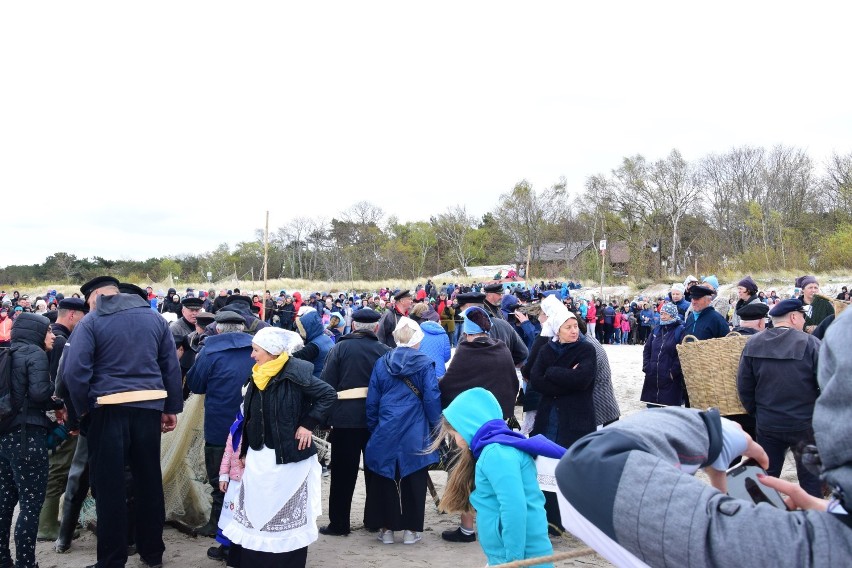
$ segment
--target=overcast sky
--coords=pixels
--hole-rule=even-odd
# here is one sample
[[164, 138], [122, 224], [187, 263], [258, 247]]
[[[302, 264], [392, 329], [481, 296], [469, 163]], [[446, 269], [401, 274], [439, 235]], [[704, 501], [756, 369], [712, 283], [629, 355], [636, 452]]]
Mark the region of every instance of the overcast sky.
[[848, 2], [486, 2], [168, 2], [5, 2], [0, 5], [0, 195], [6, 215], [0, 225], [0, 265], [41, 263], [51, 253], [138, 259], [210, 251], [220, 243], [252, 240], [269, 209], [271, 230], [297, 216], [332, 217], [357, 200], [369, 200], [403, 220], [425, 219], [460, 203], [479, 216], [523, 178], [540, 190], [564, 177], [577, 193], [589, 175], [617, 168], [623, 156], [640, 153], [655, 161], [677, 147], [688, 161], [742, 145], [803, 147], [820, 165], [831, 152], [852, 152], [848, 27], [852, 10]]

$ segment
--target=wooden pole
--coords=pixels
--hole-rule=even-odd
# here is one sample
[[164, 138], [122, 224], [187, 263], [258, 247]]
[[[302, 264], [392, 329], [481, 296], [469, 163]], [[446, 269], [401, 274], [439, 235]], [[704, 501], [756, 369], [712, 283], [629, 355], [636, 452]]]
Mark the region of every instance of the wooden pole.
[[600, 293], [601, 301], [604, 302], [604, 297], [603, 293], [605, 272], [605, 263], [606, 249], [601, 249], [601, 270], [600, 289]]
[[524, 280], [529, 282], [530, 276], [529, 272], [530, 268], [531, 248], [531, 245], [528, 245], [528, 254], [527, 258], [525, 275]]
[[264, 252], [263, 273], [264, 283], [262, 295], [262, 304], [260, 314], [262, 320], [266, 321], [266, 312], [265, 314], [267, 300], [266, 297], [266, 292], [268, 284], [268, 275], [267, 271], [268, 255], [269, 218], [269, 212], [267, 209], [266, 214], [264, 242]]

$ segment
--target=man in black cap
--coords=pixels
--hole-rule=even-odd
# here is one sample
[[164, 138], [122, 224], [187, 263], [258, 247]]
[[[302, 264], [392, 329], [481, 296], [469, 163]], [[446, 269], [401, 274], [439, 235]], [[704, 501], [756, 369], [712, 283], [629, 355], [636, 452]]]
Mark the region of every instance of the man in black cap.
[[[45, 499], [40, 516], [37, 541], [55, 541], [59, 535], [58, 515], [60, 498], [65, 489], [68, 474], [77, 444], [77, 436], [70, 435], [59, 444], [50, 456], [47, 486]], [[49, 354], [49, 370], [51, 379], [55, 384], [55, 393], [58, 398], [67, 399], [67, 393], [57, 378], [60, 359], [69, 336], [75, 327], [85, 314], [86, 304], [81, 298], [69, 298], [59, 301], [56, 322], [50, 325], [55, 337], [53, 347]], [[57, 413], [57, 418], [64, 420], [69, 430], [77, 430], [76, 415], [72, 410], [71, 414], [74, 418], [74, 425], [61, 413]], [[72, 408], [70, 401], [65, 406]]]
[[[491, 338], [500, 340], [507, 345], [512, 355], [513, 361], [516, 367], [520, 366], [526, 359], [530, 352], [522, 339], [508, 322], [499, 318], [492, 318], [492, 328], [490, 332]], [[457, 314], [461, 314], [466, 309], [474, 306], [484, 308], [485, 294], [474, 292], [470, 292], [456, 295], [458, 306], [456, 310]]]
[[[205, 411], [204, 415], [205, 463], [208, 481], [212, 488], [212, 506], [207, 524], [197, 529], [197, 534], [210, 537], [216, 536], [218, 522], [222, 508], [224, 495], [219, 486], [219, 470], [230, 428], [237, 414], [242, 398], [241, 388], [251, 373], [254, 361], [251, 357], [252, 337], [244, 332], [245, 323], [241, 314], [228, 310], [221, 310], [215, 316], [216, 334], [206, 338], [203, 347], [197, 355], [195, 363], [186, 375], [186, 382], [191, 392], [206, 395], [204, 403]], [[227, 546], [208, 549], [208, 556], [214, 559], [223, 560], [227, 558]]]
[[[812, 424], [813, 411], [819, 392], [817, 370], [820, 340], [804, 332], [806, 318], [802, 302], [796, 298], [780, 301], [769, 313], [775, 326], [751, 337], [744, 347], [738, 372], [737, 383], [740, 399], [747, 412], [756, 418], [757, 440], [769, 456], [768, 474], [776, 477], [780, 475], [787, 450], [814, 443]], [[822, 496], [820, 479], [803, 466], [800, 452], [794, 452], [799, 485], [812, 496]]]
[[[170, 331], [175, 339], [175, 343], [180, 343], [182, 339], [196, 332], [196, 318], [203, 305], [203, 300], [193, 297], [185, 297], [181, 302], [181, 317], [169, 325]], [[195, 351], [191, 349], [186, 349], [180, 360], [180, 365], [184, 376], [192, 366], [195, 358]]]
[[[334, 449], [334, 454], [329, 501], [329, 524], [319, 529], [322, 534], [336, 536], [349, 535], [351, 505], [358, 474], [359, 464], [370, 436], [366, 421], [366, 405], [367, 387], [376, 361], [390, 349], [378, 340], [376, 333], [381, 315], [368, 308], [353, 311], [352, 318], [353, 332], [340, 338], [328, 354], [321, 378], [337, 391], [339, 400], [331, 412], [329, 423], [332, 429], [329, 439]], [[365, 487], [369, 487], [370, 471], [364, 468]]]
[[690, 291], [691, 310], [686, 314], [684, 327], [685, 331], [684, 335], [692, 335], [701, 340], [724, 337], [729, 333], [729, 326], [724, 317], [711, 307], [712, 300], [715, 292], [709, 285], [693, 285]]
[[413, 298], [410, 291], [406, 289], [398, 291], [393, 296], [395, 302], [392, 309], [386, 310], [379, 321], [378, 328], [376, 333], [379, 341], [392, 348], [396, 348], [396, 343], [393, 337], [393, 332], [399, 319], [404, 316], [408, 316], [408, 314], [413, 302]]
[[756, 303], [749, 303], [739, 308], [736, 312], [739, 321], [739, 325], [731, 330], [742, 335], [753, 335], [762, 331], [766, 328], [766, 324], [765, 319], [769, 311], [769, 307], [765, 304], [759, 301]]
[[99, 277], [83, 285], [80, 290], [89, 298], [91, 311], [75, 328], [72, 341], [66, 345], [61, 371], [74, 407], [83, 416], [83, 424], [87, 431], [90, 472], [95, 493], [98, 522], [97, 567], [125, 566], [128, 550], [128, 524], [124, 466], [129, 465], [133, 479], [136, 544], [143, 564], [152, 567], [161, 566], [165, 547], [162, 536], [165, 517], [165, 509], [160, 462], [161, 433], [173, 431], [177, 424], [177, 413], [182, 412], [181, 376], [172, 337], [164, 318], [152, 311], [148, 303], [139, 296], [119, 293], [117, 279], [106, 277]]
[[489, 315], [493, 318], [505, 319], [500, 309], [503, 295], [503, 287], [501, 283], [497, 282], [485, 286], [483, 289], [485, 296], [483, 307]]
[[[235, 293], [227, 298], [225, 305], [219, 311], [223, 310], [236, 312], [242, 316], [244, 320], [246, 333], [253, 335], [262, 328], [270, 326], [265, 322], [253, 315], [251, 298], [247, 296], [243, 296]], [[214, 324], [210, 324], [205, 329], [208, 335], [216, 335], [216, 329]]]

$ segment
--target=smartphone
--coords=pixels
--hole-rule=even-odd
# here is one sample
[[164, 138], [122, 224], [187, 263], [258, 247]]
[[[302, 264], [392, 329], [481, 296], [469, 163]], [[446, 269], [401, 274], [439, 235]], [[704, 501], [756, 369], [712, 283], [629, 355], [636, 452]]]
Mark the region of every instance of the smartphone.
[[778, 508], [786, 510], [787, 508], [779, 492], [760, 483], [757, 478], [757, 474], [767, 474], [753, 459], [747, 459], [727, 471], [728, 496], [752, 502], [756, 504], [767, 503]]

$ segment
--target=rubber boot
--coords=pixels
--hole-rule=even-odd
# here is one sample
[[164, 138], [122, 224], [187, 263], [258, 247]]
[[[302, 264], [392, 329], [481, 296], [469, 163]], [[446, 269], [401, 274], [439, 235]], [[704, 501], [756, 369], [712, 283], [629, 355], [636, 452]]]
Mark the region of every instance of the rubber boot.
[[195, 533], [200, 536], [215, 537], [218, 529], [218, 522], [221, 512], [222, 505], [218, 503], [214, 502], [211, 505], [211, 513], [208, 522], [204, 525], [195, 529]]
[[77, 531], [79, 517], [83, 502], [74, 503], [75, 500], [66, 499], [63, 505], [63, 514], [59, 529], [59, 535], [54, 544], [54, 550], [60, 554], [69, 550], [73, 539], [80, 535]]
[[59, 522], [58, 517], [60, 497], [50, 497], [45, 499], [40, 515], [37, 536], [37, 541], [52, 541], [56, 540], [59, 534]]

